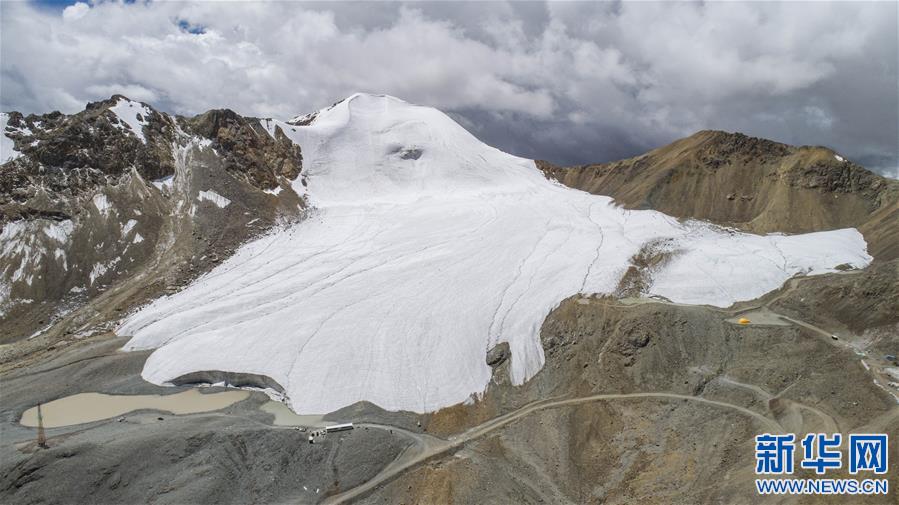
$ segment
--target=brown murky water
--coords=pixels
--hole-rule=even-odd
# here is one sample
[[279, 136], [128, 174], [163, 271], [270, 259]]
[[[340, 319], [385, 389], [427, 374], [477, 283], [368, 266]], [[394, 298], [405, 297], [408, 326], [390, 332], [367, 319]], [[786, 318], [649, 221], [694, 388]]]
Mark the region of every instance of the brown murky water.
[[[82, 393], [54, 400], [41, 406], [44, 427], [50, 428], [67, 426], [92, 422], [112, 418], [135, 411], [145, 409], [156, 410], [178, 415], [213, 411], [225, 408], [248, 397], [250, 393], [246, 391], [230, 391], [204, 394], [195, 388], [184, 392], [168, 395], [112, 395], [100, 393]], [[20, 422], [23, 426], [37, 427], [37, 406], [24, 411]]]
[[336, 423], [323, 421], [322, 415], [301, 415], [294, 412], [283, 403], [275, 401], [269, 401], [261, 406], [260, 410], [266, 412], [275, 416], [273, 425], [280, 426], [293, 426], [322, 427]]

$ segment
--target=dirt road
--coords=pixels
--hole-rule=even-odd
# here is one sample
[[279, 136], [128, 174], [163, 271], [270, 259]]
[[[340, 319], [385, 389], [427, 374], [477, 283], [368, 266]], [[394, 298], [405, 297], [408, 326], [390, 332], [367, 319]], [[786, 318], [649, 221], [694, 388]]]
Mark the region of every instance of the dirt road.
[[[625, 394], [602, 394], [573, 398], [555, 398], [535, 401], [516, 410], [483, 423], [446, 440], [429, 437], [428, 443], [419, 443], [405, 451], [399, 458], [368, 482], [327, 499], [324, 503], [329, 504], [345, 503], [365, 495], [410, 469], [431, 459], [440, 457], [460, 448], [469, 442], [476, 440], [507, 426], [524, 417], [537, 411], [592, 402], [643, 399], [692, 401], [719, 408], [729, 409], [750, 417], [759, 422], [765, 431], [773, 433], [784, 433], [784, 427], [775, 420], [741, 406], [699, 397], [660, 392], [642, 392]], [[796, 277], [787, 282], [787, 289], [765, 303], [736, 310], [719, 309], [722, 313], [734, 316], [752, 311], [761, 312], [771, 320], [764, 320], [769, 324], [794, 324], [815, 332], [825, 338], [831, 345], [855, 351], [853, 347], [842, 340], [834, 340], [830, 332], [806, 322], [788, 317], [773, 311], [770, 306], [794, 290], [806, 278]], [[790, 401], [794, 412], [805, 411], [818, 417], [831, 432], [839, 432], [839, 425], [832, 416], [816, 408]], [[766, 400], [777, 397], [754, 385], [741, 383], [725, 376], [721, 381], [732, 386], [746, 388]], [[631, 300], [621, 305], [637, 303], [655, 303], [679, 305], [661, 300]], [[875, 371], [866, 367], [877, 385], [887, 389], [877, 379]], [[889, 415], [890, 421], [899, 415], [899, 407]], [[850, 272], [845, 275], [851, 275], [856, 272]]]
[[651, 399], [691, 401], [715, 407], [733, 410], [753, 418], [763, 425], [766, 431], [774, 433], [784, 433], [783, 428], [774, 420], [753, 411], [737, 405], [698, 397], [668, 393], [654, 393], [647, 392], [624, 394], [601, 394], [575, 398], [550, 399], [536, 401], [516, 410], [488, 421], [441, 442], [435, 442], [434, 437], [429, 437], [431, 442], [412, 451], [408, 450], [374, 478], [362, 485], [331, 497], [322, 503], [329, 504], [345, 503], [364, 495], [412, 468], [433, 458], [441, 456], [453, 451], [468, 443], [509, 425], [522, 418], [537, 411], [592, 402], [635, 399]]

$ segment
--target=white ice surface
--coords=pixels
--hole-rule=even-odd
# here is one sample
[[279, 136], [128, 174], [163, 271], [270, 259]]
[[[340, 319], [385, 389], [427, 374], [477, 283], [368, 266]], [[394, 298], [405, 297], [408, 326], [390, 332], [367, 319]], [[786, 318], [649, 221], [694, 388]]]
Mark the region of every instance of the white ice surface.
[[15, 159], [21, 156], [21, 153], [15, 150], [13, 140], [8, 137], [5, 133], [8, 124], [9, 116], [7, 113], [0, 113], [0, 134], [0, 164], [2, 164]]
[[[151, 115], [151, 110], [146, 106], [141, 103], [121, 98], [109, 110], [113, 112], [120, 120], [127, 124], [131, 131], [141, 142], [146, 143], [146, 139], [143, 132], [143, 127], [148, 123], [147, 118]], [[137, 118], [138, 114], [142, 115], [142, 119]]]
[[312, 211], [306, 221], [242, 246], [235, 255], [179, 293], [155, 301], [128, 319], [117, 332], [132, 337], [125, 349], [156, 349], [144, 364], [143, 377], [158, 385], [192, 371], [219, 370], [265, 374], [283, 385], [295, 412], [325, 413], [364, 399], [391, 410], [431, 411], [463, 401], [486, 388], [491, 375], [484, 353], [499, 342], [510, 343], [512, 380], [518, 385], [534, 375], [545, 363], [538, 330], [550, 310], [575, 293], [612, 292], [633, 256], [645, 242], [666, 237], [680, 253], [656, 275], [652, 291], [675, 301], [723, 306], [770, 291], [798, 272], [821, 273], [845, 262], [861, 268], [870, 261], [862, 235], [851, 229], [797, 236], [756, 236], [695, 222], [682, 223], [656, 211], [628, 211], [614, 206], [611, 199], [566, 188], [544, 178], [531, 161], [512, 156], [485, 145], [439, 111], [380, 96], [356, 95], [320, 113], [309, 127], [281, 127], [302, 148]]

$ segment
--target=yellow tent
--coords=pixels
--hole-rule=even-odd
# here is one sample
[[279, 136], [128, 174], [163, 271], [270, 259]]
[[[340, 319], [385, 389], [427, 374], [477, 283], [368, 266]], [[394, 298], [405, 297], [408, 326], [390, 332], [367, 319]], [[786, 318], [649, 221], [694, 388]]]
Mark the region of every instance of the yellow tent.
[[745, 318], [740, 318], [738, 321], [739, 324], [743, 325], [750, 324], [751, 321], [749, 319]]

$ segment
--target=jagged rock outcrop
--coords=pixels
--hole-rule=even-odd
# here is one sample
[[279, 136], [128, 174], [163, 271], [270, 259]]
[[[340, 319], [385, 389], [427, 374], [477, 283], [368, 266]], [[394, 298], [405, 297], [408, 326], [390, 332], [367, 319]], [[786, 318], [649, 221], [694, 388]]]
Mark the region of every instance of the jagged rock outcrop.
[[[68, 116], [57, 112], [41, 115], [23, 115], [16, 112], [10, 113], [3, 133], [12, 140], [19, 156], [4, 164], [0, 176], [0, 212], [5, 219], [11, 220], [45, 212], [61, 212], [67, 217], [75, 210], [67, 207], [60, 200], [80, 195], [112, 182], [134, 169], [142, 177], [149, 180], [174, 175], [174, 161], [171, 144], [176, 143], [178, 126], [170, 116], [159, 113], [148, 106], [117, 95], [105, 101], [90, 103], [84, 111]], [[134, 109], [135, 118], [142, 127], [139, 133], [113, 111], [118, 107]]]
[[285, 177], [293, 181], [299, 174], [302, 168], [302, 156], [299, 147], [287, 138], [279, 126], [275, 126], [271, 136], [255, 118], [245, 118], [228, 109], [210, 111], [185, 121], [192, 132], [213, 142], [213, 147], [223, 152], [223, 162], [226, 170], [235, 174], [243, 174], [250, 183], [261, 189], [273, 189], [278, 186], [278, 177]]
[[117, 95], [88, 105], [85, 110], [68, 116], [58, 112], [26, 116], [16, 112], [3, 115], [4, 149], [0, 173], [0, 344], [40, 334], [44, 331], [76, 335], [118, 317], [135, 306], [177, 290], [231, 254], [242, 243], [284, 219], [299, 219], [306, 206], [303, 196], [292, 190], [293, 180], [303, 184], [301, 151], [277, 127], [269, 132], [265, 120], [243, 117], [229, 110], [214, 110], [189, 119], [155, 111], [151, 106]]

